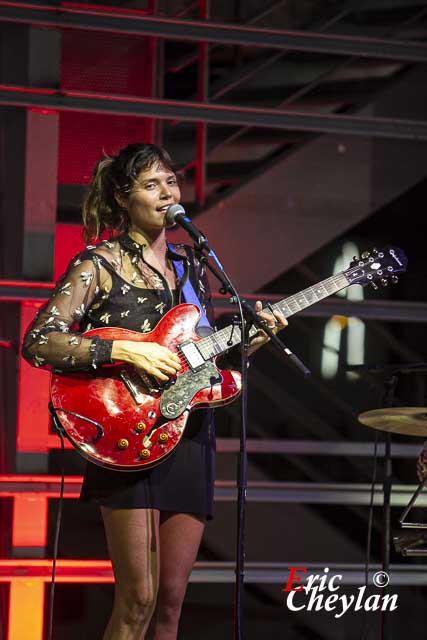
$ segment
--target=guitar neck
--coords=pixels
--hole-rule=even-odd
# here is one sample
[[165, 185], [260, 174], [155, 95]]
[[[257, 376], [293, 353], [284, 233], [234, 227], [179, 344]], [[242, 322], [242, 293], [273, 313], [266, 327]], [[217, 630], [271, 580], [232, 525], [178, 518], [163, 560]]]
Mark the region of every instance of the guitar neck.
[[[279, 311], [287, 318], [331, 295], [349, 286], [349, 281], [344, 273], [339, 273], [320, 282], [314, 286], [307, 288], [296, 294], [271, 305], [272, 310]], [[233, 325], [228, 326], [200, 340], [197, 345], [201, 353], [205, 360], [221, 354], [241, 343], [241, 331], [239, 326]], [[250, 337], [253, 337], [258, 331], [257, 327], [252, 326], [249, 332]], [[271, 313], [270, 308], [264, 308], [265, 313]]]

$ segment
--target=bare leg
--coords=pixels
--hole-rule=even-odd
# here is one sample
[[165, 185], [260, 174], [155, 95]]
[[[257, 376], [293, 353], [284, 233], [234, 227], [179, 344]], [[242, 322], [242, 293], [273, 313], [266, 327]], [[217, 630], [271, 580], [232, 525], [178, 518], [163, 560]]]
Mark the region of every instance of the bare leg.
[[156, 609], [147, 636], [151, 640], [176, 640], [180, 615], [189, 577], [197, 555], [204, 528], [204, 522], [193, 515], [176, 513], [161, 513], [160, 542], [161, 556], [159, 590]]
[[159, 572], [159, 511], [150, 509], [111, 509], [102, 507], [101, 512], [103, 517], [109, 551], [115, 578], [115, 594], [113, 611], [102, 640], [143, 640], [155, 607], [158, 586]]

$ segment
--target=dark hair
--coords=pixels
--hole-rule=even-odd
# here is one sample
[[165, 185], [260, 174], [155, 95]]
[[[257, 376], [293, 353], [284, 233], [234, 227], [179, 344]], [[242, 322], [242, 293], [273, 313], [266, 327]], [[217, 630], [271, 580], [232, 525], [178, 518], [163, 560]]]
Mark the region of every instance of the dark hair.
[[169, 169], [176, 174], [177, 171], [168, 153], [162, 148], [153, 144], [143, 143], [133, 143], [121, 149], [117, 155], [112, 157], [105, 155], [95, 166], [91, 184], [83, 205], [82, 215], [84, 228], [84, 236], [86, 241], [97, 240], [106, 229], [112, 235], [116, 232], [125, 232], [130, 224], [126, 209], [116, 200], [116, 194], [126, 198], [141, 171], [151, 168], [155, 164], [162, 165]]

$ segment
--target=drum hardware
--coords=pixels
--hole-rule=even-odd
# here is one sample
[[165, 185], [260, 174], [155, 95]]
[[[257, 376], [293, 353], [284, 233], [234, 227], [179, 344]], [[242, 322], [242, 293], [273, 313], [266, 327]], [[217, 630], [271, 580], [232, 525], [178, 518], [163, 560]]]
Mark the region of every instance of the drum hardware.
[[427, 531], [421, 529], [414, 531], [395, 531], [393, 535], [393, 541], [396, 552], [405, 557], [427, 556]]
[[[395, 433], [403, 435], [427, 438], [427, 407], [390, 407], [390, 408], [367, 411], [359, 415], [359, 421], [363, 424], [377, 430], [382, 430], [388, 434]], [[419, 483], [408, 504], [399, 519], [399, 523], [403, 529], [412, 529], [412, 532], [394, 532], [393, 541], [396, 551], [406, 557], [427, 556], [427, 523], [406, 521], [407, 516], [427, 483], [427, 475]]]
[[360, 414], [358, 418], [361, 423], [375, 429], [390, 433], [395, 433], [403, 435], [417, 436], [427, 438], [427, 407], [392, 407], [388, 408], [371, 410]]
[[[400, 433], [403, 428], [403, 434], [427, 436], [427, 412], [427, 408], [413, 407], [406, 413], [393, 406], [399, 373], [414, 373], [427, 372], [427, 363], [412, 363], [395, 365], [385, 364], [381, 365], [349, 367], [349, 370], [356, 371], [372, 377], [380, 376], [383, 393], [383, 408], [362, 413], [358, 418], [361, 423], [377, 430], [385, 431], [385, 469], [383, 481], [383, 521], [382, 544], [382, 568], [385, 573], [390, 574], [391, 520], [392, 459], [391, 454], [391, 433]], [[392, 631], [391, 625], [386, 613], [380, 611], [380, 639], [390, 638]], [[424, 486], [423, 479], [401, 518], [401, 524]], [[405, 549], [408, 555], [411, 551], [411, 542]], [[388, 588], [384, 588], [384, 596]], [[404, 538], [401, 538], [402, 546]]]

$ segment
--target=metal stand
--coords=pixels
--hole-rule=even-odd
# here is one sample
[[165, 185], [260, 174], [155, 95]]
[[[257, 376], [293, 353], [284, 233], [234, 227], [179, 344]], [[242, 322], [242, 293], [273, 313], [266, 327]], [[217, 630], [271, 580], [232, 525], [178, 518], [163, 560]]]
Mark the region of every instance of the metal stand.
[[[272, 344], [278, 348], [287, 361], [302, 373], [306, 377], [311, 373], [301, 361], [271, 330], [246, 301], [240, 299], [217, 257], [204, 238], [204, 242], [196, 243], [195, 249], [198, 259], [205, 264], [221, 284], [219, 292], [223, 294], [229, 293], [232, 297], [232, 302], [238, 304], [241, 318], [240, 325], [242, 347], [241, 398], [242, 415], [237, 480], [238, 497], [235, 576], [234, 607], [234, 629], [233, 636], [234, 640], [244, 640], [243, 617], [243, 602], [245, 567], [245, 542], [247, 475], [247, 451], [246, 447], [247, 433], [247, 357], [250, 340], [249, 331], [252, 324], [262, 330], [270, 337]], [[208, 256], [215, 262], [217, 269], [208, 261]]]
[[402, 528], [427, 529], [427, 523], [409, 522], [405, 521], [405, 519], [409, 513], [416, 501], [423, 488], [427, 485], [427, 477], [424, 477], [419, 484], [410, 501], [399, 519], [399, 522]]
[[427, 484], [427, 475], [420, 482], [399, 520], [402, 529], [410, 529], [414, 531], [403, 532], [399, 531], [394, 534], [393, 541], [396, 551], [406, 557], [423, 557], [427, 556], [427, 523], [421, 522], [410, 522], [405, 520], [420, 494]]
[[[393, 423], [388, 424], [375, 423], [372, 415], [367, 412], [358, 417], [360, 421], [368, 426], [385, 430], [385, 468], [383, 484], [383, 519], [382, 552], [382, 568], [384, 572], [389, 573], [390, 561], [391, 533], [391, 510], [392, 472], [391, 441], [391, 435]], [[398, 379], [397, 374], [419, 373], [427, 371], [427, 363], [422, 362], [418, 363], [398, 364], [355, 365], [349, 370], [358, 371], [373, 376], [381, 376], [384, 390], [382, 406], [386, 409], [391, 409], [394, 404], [395, 391]], [[393, 630], [388, 621], [389, 617], [384, 610], [380, 610], [380, 640], [393, 640]], [[404, 521], [410, 509], [413, 505], [427, 480], [421, 482], [400, 520], [401, 525], [408, 528], [417, 527], [417, 523], [405, 523]], [[397, 550], [402, 553], [405, 548], [405, 535], [395, 535], [393, 540]], [[419, 536], [414, 543], [414, 535], [408, 538], [408, 545], [412, 547], [420, 542]], [[411, 435], [422, 435], [416, 432], [410, 432]], [[385, 587], [383, 596], [387, 594], [387, 587]], [[372, 413], [376, 413], [375, 409]], [[400, 432], [397, 428], [396, 432]]]
[[[386, 432], [385, 441], [385, 467], [383, 485], [383, 515], [382, 560], [382, 569], [388, 575], [389, 573], [391, 541], [391, 502], [392, 480], [391, 432]], [[383, 407], [393, 407], [395, 389], [397, 384], [398, 378], [392, 371], [384, 383], [385, 390]], [[380, 609], [380, 640], [392, 640], [392, 631], [388, 622], [389, 618], [386, 614], [387, 611]], [[387, 596], [388, 585], [383, 588], [383, 596]]]

